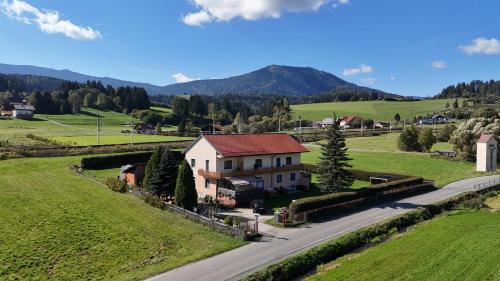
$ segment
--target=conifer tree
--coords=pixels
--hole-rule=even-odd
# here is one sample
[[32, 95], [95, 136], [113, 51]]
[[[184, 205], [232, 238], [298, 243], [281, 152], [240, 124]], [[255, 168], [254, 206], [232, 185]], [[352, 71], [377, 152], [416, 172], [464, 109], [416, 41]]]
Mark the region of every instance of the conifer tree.
[[353, 175], [346, 169], [352, 167], [348, 162], [352, 159], [347, 156], [347, 149], [344, 137], [340, 129], [339, 120], [336, 120], [327, 130], [326, 134], [327, 138], [327, 143], [321, 145], [322, 153], [318, 170], [319, 174], [319, 188], [325, 192], [338, 192], [345, 188], [349, 188], [352, 184], [354, 180]]
[[158, 167], [155, 172], [154, 175], [149, 184], [149, 189], [151, 193], [159, 197], [173, 196], [174, 194], [175, 188], [178, 169], [178, 164], [173, 153], [168, 149], [164, 151]]
[[157, 147], [156, 147], [146, 165], [145, 170], [145, 174], [143, 182], [143, 185], [146, 190], [149, 190], [149, 185], [158, 167], [162, 157], [164, 151], [164, 147], [160, 146], [159, 146]]
[[196, 189], [193, 175], [192, 170], [187, 161], [185, 159], [179, 168], [179, 171], [176, 183], [175, 194], [175, 201], [176, 205], [188, 210], [192, 210], [197, 204], [197, 193]]

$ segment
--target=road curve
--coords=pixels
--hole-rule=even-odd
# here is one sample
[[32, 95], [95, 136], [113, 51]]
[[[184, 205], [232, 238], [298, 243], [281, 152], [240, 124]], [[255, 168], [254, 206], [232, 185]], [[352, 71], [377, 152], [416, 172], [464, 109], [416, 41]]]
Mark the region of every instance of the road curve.
[[388, 203], [382, 204], [372, 208], [325, 222], [309, 224], [300, 228], [288, 229], [280, 235], [272, 237], [265, 237], [259, 242], [254, 242], [239, 248], [205, 259], [174, 269], [147, 279], [149, 281], [165, 281], [169, 280], [182, 281], [196, 280], [200, 281], [229, 280], [237, 280], [248, 274], [266, 266], [284, 259], [328, 240], [409, 211], [423, 205], [435, 203], [465, 192], [480, 188], [476, 185], [495, 180], [500, 181], [500, 175], [494, 175], [468, 179], [452, 183], [438, 190], [424, 194]]

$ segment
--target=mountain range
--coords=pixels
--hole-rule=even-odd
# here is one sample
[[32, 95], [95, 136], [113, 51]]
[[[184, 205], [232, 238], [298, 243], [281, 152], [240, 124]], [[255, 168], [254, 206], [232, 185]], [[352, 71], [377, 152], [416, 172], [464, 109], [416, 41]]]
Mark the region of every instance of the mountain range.
[[369, 92], [373, 91], [387, 95], [394, 96], [384, 92], [350, 83], [332, 74], [309, 67], [298, 67], [271, 65], [249, 73], [222, 79], [216, 79], [198, 80], [184, 83], [180, 83], [164, 86], [160, 86], [147, 83], [128, 81], [107, 77], [99, 77], [77, 73], [67, 69], [59, 70], [49, 68], [27, 65], [0, 64], [0, 73], [7, 74], [25, 74], [51, 77], [70, 81], [85, 82], [89, 80], [99, 80], [105, 85], [110, 85], [114, 87], [127, 86], [143, 87], [150, 95], [168, 95], [191, 94], [209, 95], [235, 93], [280, 95], [287, 96], [308, 96], [340, 89], [347, 89], [359, 92]]

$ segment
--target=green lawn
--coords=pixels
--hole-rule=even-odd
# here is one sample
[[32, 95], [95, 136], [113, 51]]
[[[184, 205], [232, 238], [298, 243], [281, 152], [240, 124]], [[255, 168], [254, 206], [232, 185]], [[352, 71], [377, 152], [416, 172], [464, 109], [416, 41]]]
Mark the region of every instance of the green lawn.
[[[44, 145], [44, 143], [26, 138], [26, 134], [32, 134], [59, 141], [65, 144], [78, 145], [93, 145], [97, 143], [96, 134], [97, 115], [99, 115], [101, 127], [101, 144], [121, 144], [130, 142], [130, 135], [125, 133], [121, 133], [122, 130], [131, 130], [130, 126], [124, 125], [131, 122], [137, 123], [140, 121], [128, 115], [111, 111], [104, 111], [85, 108], [80, 114], [57, 115], [35, 114], [36, 119], [32, 121], [24, 120], [0, 120], [0, 141], [7, 141], [13, 145], [24, 145], [29, 146]], [[165, 141], [184, 140], [185, 138], [143, 135], [134, 135], [134, 142], [148, 142]], [[176, 130], [176, 127], [168, 126], [162, 129], [169, 131]]]
[[395, 114], [399, 113], [402, 119], [411, 119], [418, 115], [424, 115], [438, 111], [443, 110], [447, 102], [452, 103], [455, 99], [443, 99], [439, 100], [427, 100], [410, 102], [410, 101], [397, 102], [383, 101], [367, 101], [345, 102], [337, 102], [310, 104], [291, 105], [292, 113], [297, 117], [301, 115], [303, 119], [312, 120], [321, 120], [327, 117], [332, 117], [334, 112], [337, 116], [352, 115], [368, 118], [381, 121], [388, 121], [393, 120]]
[[155, 106], [151, 106], [150, 109], [154, 111], [156, 111], [160, 113], [170, 113], [173, 111], [169, 108]]
[[170, 212], [152, 208], [130, 194], [120, 194], [110, 191], [100, 184], [72, 172], [68, 168], [70, 164], [79, 163], [80, 157], [64, 157], [60, 158], [30, 158], [0, 161], [0, 280], [138, 280], [154, 274], [240, 246], [245, 243], [213, 231]]
[[[421, 153], [391, 152], [389, 147], [388, 151], [379, 151], [380, 148], [375, 151], [364, 151], [356, 150], [357, 146], [352, 143], [353, 149], [348, 153], [352, 159], [351, 163], [354, 169], [369, 171], [393, 173], [416, 176], [434, 180], [437, 185], [441, 186], [458, 180], [476, 176], [485, 175], [475, 171], [475, 167], [473, 163], [460, 161], [452, 161], [441, 158], [434, 157], [429, 154]], [[310, 164], [317, 164], [321, 153], [319, 145], [305, 145], [311, 151], [303, 154], [302, 159], [303, 163]]]
[[500, 280], [500, 237], [497, 233], [500, 229], [500, 214], [481, 211], [462, 210], [449, 213], [418, 225], [405, 234], [396, 236], [387, 242], [360, 252], [343, 257], [321, 267], [318, 273], [308, 278], [309, 281], [330, 280]]
[[485, 204], [494, 211], [496, 211], [496, 212], [500, 211], [500, 194], [494, 197], [490, 198], [488, 198], [485, 202]]

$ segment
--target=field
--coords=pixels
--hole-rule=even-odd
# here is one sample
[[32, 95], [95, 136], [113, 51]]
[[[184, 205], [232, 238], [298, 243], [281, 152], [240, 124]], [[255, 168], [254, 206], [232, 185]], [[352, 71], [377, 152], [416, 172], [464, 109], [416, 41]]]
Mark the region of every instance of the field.
[[78, 163], [81, 157], [63, 157], [61, 158], [30, 158], [0, 161], [0, 218], [0, 280], [126, 280], [136, 280], [243, 245], [244, 242], [233, 239], [187, 220], [178, 215], [150, 207], [132, 195], [113, 193], [97, 182], [71, 172], [68, 168], [70, 164]]
[[[137, 123], [140, 121], [124, 114], [110, 111], [103, 111], [92, 109], [84, 109], [81, 113], [73, 115], [55, 115], [35, 114], [36, 119], [32, 121], [22, 120], [0, 120], [0, 141], [7, 141], [12, 145], [43, 145], [44, 143], [39, 141], [35, 141], [26, 137], [27, 134], [31, 134], [44, 137], [61, 143], [67, 145], [93, 145], [97, 144], [96, 132], [97, 116], [99, 114], [101, 128], [100, 135], [100, 144], [116, 144], [129, 143], [131, 140], [130, 134], [121, 133], [122, 130], [131, 130], [130, 126], [124, 125], [132, 122]], [[134, 135], [134, 143], [146, 142], [170, 141], [192, 139], [188, 138], [167, 136]], [[175, 127], [164, 127], [163, 130], [175, 130]]]
[[[423, 177], [427, 179], [434, 180], [438, 186], [443, 186], [448, 183], [462, 179], [482, 175], [476, 171], [474, 164], [469, 162], [455, 161], [435, 157], [427, 153], [402, 152], [397, 149], [396, 144], [397, 133], [393, 133], [374, 137], [350, 138], [346, 141], [349, 148], [349, 154], [352, 159], [352, 164], [354, 169], [379, 172], [385, 172], [408, 175]], [[305, 153], [302, 157], [304, 163], [313, 164], [317, 163], [321, 154], [320, 147], [314, 143], [306, 146], [311, 152]], [[448, 143], [438, 143], [437, 146], [450, 149]]]
[[460, 210], [449, 213], [418, 225], [409, 230], [407, 234], [397, 235], [387, 242], [360, 252], [341, 258], [321, 267], [318, 273], [308, 278], [309, 281], [330, 280], [500, 280], [500, 237], [498, 233], [500, 226], [500, 214], [483, 211]]
[[402, 120], [407, 119], [412, 119], [418, 115], [424, 115], [444, 109], [447, 102], [452, 103], [454, 99], [443, 99], [439, 100], [405, 101], [398, 102], [392, 101], [367, 101], [345, 102], [337, 102], [310, 104], [291, 105], [292, 113], [297, 117], [301, 115], [303, 119], [310, 120], [321, 120], [327, 117], [332, 117], [334, 112], [338, 116], [353, 115], [380, 121], [389, 121], [394, 120], [394, 114], [399, 113]]

